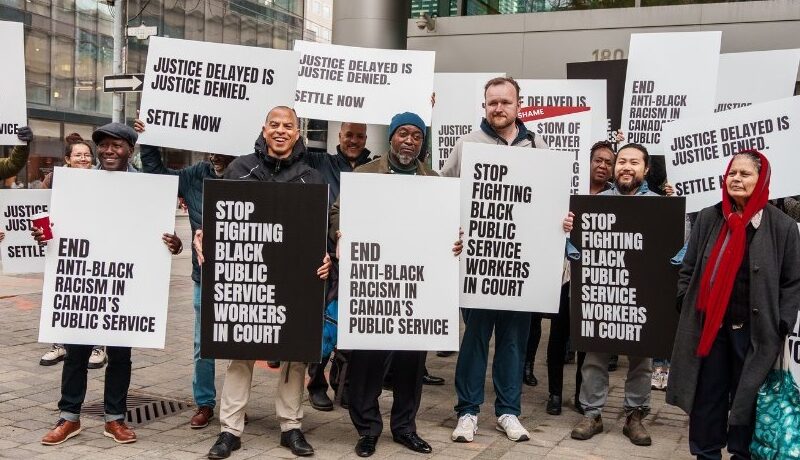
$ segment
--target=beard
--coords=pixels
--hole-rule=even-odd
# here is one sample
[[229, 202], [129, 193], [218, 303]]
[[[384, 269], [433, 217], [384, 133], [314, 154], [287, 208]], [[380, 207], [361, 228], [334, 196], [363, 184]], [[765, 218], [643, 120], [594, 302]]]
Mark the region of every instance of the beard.
[[617, 189], [620, 193], [625, 195], [629, 194], [640, 187], [644, 180], [637, 177], [633, 177], [629, 183], [623, 183], [617, 182], [616, 185]]
[[515, 123], [515, 118], [507, 117], [503, 118], [494, 116], [488, 119], [490, 126], [496, 130], [501, 130], [506, 128], [511, 125]]
[[396, 151], [392, 148], [390, 148], [390, 153], [397, 162], [402, 166], [408, 166], [416, 160], [418, 153], [416, 154], [407, 153], [400, 151]]

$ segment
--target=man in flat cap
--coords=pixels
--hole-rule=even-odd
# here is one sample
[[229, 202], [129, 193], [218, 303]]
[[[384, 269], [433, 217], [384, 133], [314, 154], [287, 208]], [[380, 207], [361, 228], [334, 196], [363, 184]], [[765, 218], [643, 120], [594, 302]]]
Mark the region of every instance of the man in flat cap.
[[[61, 397], [58, 403], [60, 414], [57, 423], [40, 441], [45, 445], [57, 445], [79, 434], [81, 430], [80, 415], [87, 388], [87, 368], [93, 345], [64, 344], [67, 351], [62, 372], [61, 387]], [[104, 435], [111, 438], [119, 444], [134, 443], [137, 439], [135, 432], [125, 422], [127, 397], [131, 376], [131, 347], [108, 346], [106, 351], [109, 361], [105, 371], [104, 392]], [[111, 123], [98, 128], [91, 136], [97, 147], [99, 162], [95, 169], [110, 171], [138, 172], [128, 163], [138, 136], [132, 128], [120, 123]], [[181, 240], [174, 234], [163, 234], [162, 239], [173, 255], [180, 253], [183, 249]], [[42, 244], [43, 233], [41, 229], [35, 228], [32, 235]]]

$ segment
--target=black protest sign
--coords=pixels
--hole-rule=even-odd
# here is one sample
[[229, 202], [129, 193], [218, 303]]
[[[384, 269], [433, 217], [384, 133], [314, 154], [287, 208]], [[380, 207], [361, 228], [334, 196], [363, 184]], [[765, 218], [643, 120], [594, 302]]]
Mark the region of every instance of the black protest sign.
[[606, 80], [607, 90], [607, 109], [609, 141], [614, 142], [616, 132], [621, 126], [621, 118], [627, 68], [627, 59], [613, 60], [567, 63], [567, 79], [597, 79]]
[[327, 185], [239, 181], [207, 180], [204, 185], [203, 242], [201, 338], [201, 355], [205, 358], [248, 359], [306, 362], [320, 362], [325, 283], [316, 273], [326, 252], [327, 230]]
[[678, 317], [676, 308], [677, 268], [670, 264], [670, 260], [684, 244], [684, 214], [685, 202], [682, 198], [642, 196], [595, 196], [571, 196], [570, 209], [576, 214], [571, 239], [580, 250], [580, 260], [571, 262], [570, 314], [573, 345], [580, 351], [615, 353], [624, 355], [665, 358], [670, 356]]

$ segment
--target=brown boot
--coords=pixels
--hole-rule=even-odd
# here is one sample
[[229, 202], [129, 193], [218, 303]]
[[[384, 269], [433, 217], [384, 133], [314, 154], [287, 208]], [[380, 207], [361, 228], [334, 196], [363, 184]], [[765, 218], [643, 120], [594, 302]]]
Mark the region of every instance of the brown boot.
[[69, 421], [62, 418], [58, 420], [55, 426], [42, 438], [41, 443], [44, 445], [57, 445], [62, 443], [72, 437], [78, 435], [81, 431], [80, 421], [74, 422]]
[[587, 440], [591, 438], [595, 435], [603, 432], [603, 425], [601, 415], [595, 416], [597, 417], [585, 416], [577, 426], [571, 431], [571, 438], [579, 440]]
[[104, 428], [104, 436], [113, 438], [115, 442], [122, 444], [132, 443], [137, 440], [135, 432], [124, 423], [124, 420], [113, 420], [115, 421], [106, 422]]
[[640, 408], [636, 408], [627, 416], [625, 425], [623, 429], [624, 435], [628, 437], [633, 444], [639, 446], [650, 446], [652, 442], [651, 438], [644, 426], [643, 426], [642, 421], [646, 415], [645, 411]]
[[200, 406], [192, 417], [190, 421], [190, 427], [193, 429], [199, 429], [207, 427], [214, 414], [212, 408], [207, 406]]

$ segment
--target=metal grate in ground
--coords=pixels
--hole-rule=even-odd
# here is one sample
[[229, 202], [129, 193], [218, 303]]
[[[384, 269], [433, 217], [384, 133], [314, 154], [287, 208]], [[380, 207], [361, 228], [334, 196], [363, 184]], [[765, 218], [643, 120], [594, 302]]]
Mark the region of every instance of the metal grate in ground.
[[[126, 416], [127, 423], [134, 426], [142, 426], [157, 420], [159, 420], [184, 411], [194, 405], [188, 402], [131, 392], [128, 394], [127, 403], [128, 408]], [[104, 410], [103, 400], [83, 405], [81, 413], [83, 414], [99, 418], [103, 418]]]

